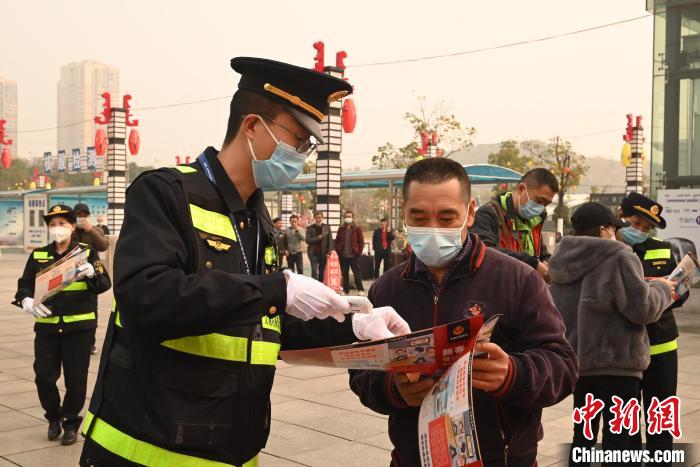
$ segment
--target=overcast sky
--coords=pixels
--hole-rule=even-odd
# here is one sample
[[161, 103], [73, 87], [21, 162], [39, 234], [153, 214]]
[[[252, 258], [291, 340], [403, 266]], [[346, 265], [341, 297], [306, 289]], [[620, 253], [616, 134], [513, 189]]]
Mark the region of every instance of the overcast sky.
[[[354, 134], [344, 136], [344, 167], [369, 167], [372, 152], [382, 143], [406, 144], [412, 134], [401, 116], [417, 106], [417, 96], [427, 96], [429, 103], [443, 100], [463, 123], [477, 128], [475, 143], [494, 143], [508, 138], [525, 139], [607, 133], [570, 139], [575, 148], [587, 155], [619, 158], [626, 113], [642, 114], [651, 123], [652, 17], [569, 37], [469, 55], [386, 66], [352, 68], [363, 63], [437, 55], [533, 39], [645, 15], [645, 0], [537, 1], [472, 1], [388, 2], [281, 1], [249, 2], [219, 1], [113, 1], [23, 1], [2, 1], [0, 76], [18, 81], [20, 143], [23, 154], [56, 150], [56, 132], [25, 133], [21, 131], [56, 126], [56, 86], [61, 65], [90, 58], [120, 68], [121, 92], [133, 94], [133, 107], [147, 107], [232, 95], [239, 76], [229, 68], [230, 58], [241, 55], [267, 57], [311, 67], [315, 51], [311, 43], [322, 39], [326, 45], [326, 64], [333, 64], [336, 50], [348, 51], [346, 76], [355, 87], [358, 123]], [[225, 131], [229, 100], [221, 99], [202, 104], [135, 112], [141, 123], [141, 164], [173, 164], [176, 153], [196, 155], [208, 145], [219, 147]]]

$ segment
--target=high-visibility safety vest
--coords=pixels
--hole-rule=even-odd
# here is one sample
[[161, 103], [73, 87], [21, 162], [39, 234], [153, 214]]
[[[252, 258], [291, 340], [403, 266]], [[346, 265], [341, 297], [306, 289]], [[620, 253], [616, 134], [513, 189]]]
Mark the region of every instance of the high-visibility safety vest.
[[[60, 333], [76, 330], [88, 329], [97, 325], [96, 316], [96, 297], [89, 292], [87, 283], [84, 279], [70, 283], [57, 295], [50, 300], [53, 315], [45, 318], [35, 318], [35, 330], [39, 332], [56, 332]], [[55, 259], [47, 250], [34, 250], [31, 257], [42, 269], [51, 265]], [[84, 243], [80, 246], [87, 247]]]
[[500, 236], [499, 247], [518, 252], [524, 252], [532, 256], [539, 256], [541, 253], [541, 232], [543, 225], [541, 217], [537, 216], [531, 219], [525, 220], [520, 219], [517, 215], [512, 219], [508, 219], [508, 198], [512, 198], [512, 193], [508, 192], [500, 196], [497, 201], [492, 202], [493, 208], [497, 214], [499, 225]]
[[[128, 313], [115, 302], [105, 342], [110, 357], [103, 360], [83, 432], [89, 439], [116, 455], [138, 464], [160, 466], [257, 466], [257, 453], [264, 447], [270, 428], [269, 396], [282, 337], [283, 315], [263, 316], [259, 323], [230, 326], [215, 333], [154, 341], [130, 331]], [[196, 251], [185, 273], [205, 275], [208, 270], [218, 269], [231, 273], [242, 273], [239, 241], [227, 211], [209, 180], [193, 165], [159, 170], [181, 184], [186, 199]], [[278, 260], [273, 239], [268, 243], [262, 241], [259, 261], [268, 273], [277, 269]]]
[[[633, 246], [633, 251], [639, 258], [642, 264], [645, 277], [664, 277], [670, 274], [676, 267], [676, 261], [673, 256], [670, 244], [658, 238], [650, 237], [642, 243]], [[648, 336], [650, 343], [650, 356], [658, 355], [674, 351], [678, 348], [677, 336], [678, 332], [672, 305], [671, 309], [665, 311], [659, 320], [646, 326]]]

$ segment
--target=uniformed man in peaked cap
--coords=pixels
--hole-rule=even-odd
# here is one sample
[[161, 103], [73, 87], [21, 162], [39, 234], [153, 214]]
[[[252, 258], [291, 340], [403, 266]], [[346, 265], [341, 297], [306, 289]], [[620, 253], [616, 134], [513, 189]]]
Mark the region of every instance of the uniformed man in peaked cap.
[[[637, 192], [631, 192], [622, 200], [618, 215], [628, 221], [631, 225], [618, 230], [618, 238], [632, 247], [634, 252], [642, 262], [645, 277], [666, 277], [675, 269], [677, 264], [672, 253], [670, 244], [650, 235], [651, 228], [665, 229], [666, 221], [661, 215], [664, 207], [655, 201]], [[650, 363], [642, 378], [642, 396], [644, 403], [644, 414], [648, 409], [654, 396], [660, 401], [676, 395], [678, 364], [677, 346], [678, 330], [674, 315], [673, 309], [681, 306], [687, 298], [687, 293], [665, 311], [659, 320], [646, 326], [650, 344]], [[664, 432], [659, 434], [646, 433], [646, 449], [652, 451], [672, 449], [673, 438], [670, 433]], [[637, 438], [641, 444], [640, 433]], [[672, 465], [669, 463], [653, 465]]]
[[329, 103], [352, 93], [349, 83], [311, 70], [266, 59], [238, 57], [231, 61], [232, 68], [243, 76], [231, 101], [227, 132], [220, 152], [210, 146], [191, 164], [147, 172], [136, 179], [128, 190], [123, 224], [115, 255], [115, 309], [109, 324], [99, 373], [83, 432], [86, 437], [80, 465], [219, 466], [254, 466], [270, 431], [270, 394], [279, 350], [334, 345], [407, 333], [409, 327], [393, 310], [371, 315], [349, 315], [349, 305], [344, 299], [318, 281], [286, 271], [280, 272], [272, 225], [263, 197], [263, 189], [280, 189], [297, 176], [315, 145], [312, 139], [323, 140], [319, 124], [326, 115]]

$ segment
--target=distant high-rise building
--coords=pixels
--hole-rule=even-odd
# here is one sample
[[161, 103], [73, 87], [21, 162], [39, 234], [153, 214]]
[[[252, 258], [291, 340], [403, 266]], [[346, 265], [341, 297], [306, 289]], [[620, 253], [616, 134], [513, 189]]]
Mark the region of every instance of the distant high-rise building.
[[14, 155], [19, 154], [18, 147], [17, 121], [18, 119], [18, 99], [17, 82], [0, 77], [0, 119], [6, 120], [5, 126], [7, 139], [13, 140], [12, 151]]
[[96, 129], [94, 117], [102, 111], [103, 100], [100, 95], [106, 91], [111, 94], [113, 106], [119, 101], [119, 69], [91, 60], [84, 60], [80, 62], [74, 62], [61, 67], [58, 88], [57, 122], [58, 126], [57, 139], [57, 150], [65, 150], [69, 155], [74, 148], [80, 148], [81, 153], [85, 153], [87, 146], [94, 146], [94, 137]]

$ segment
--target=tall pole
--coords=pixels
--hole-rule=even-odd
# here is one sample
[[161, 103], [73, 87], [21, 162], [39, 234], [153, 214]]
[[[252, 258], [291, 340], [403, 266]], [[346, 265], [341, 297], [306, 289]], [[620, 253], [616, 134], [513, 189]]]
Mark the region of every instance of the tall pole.
[[641, 116], [636, 116], [636, 124], [633, 125], [633, 114], [627, 114], [627, 125], [625, 134], [622, 136], [625, 142], [622, 153], [622, 162], [626, 169], [626, 192], [636, 191], [643, 194], [643, 165], [644, 151], [643, 147], [645, 140]]
[[106, 160], [108, 213], [107, 218], [108, 226], [112, 235], [118, 236], [124, 217], [124, 212], [127, 171], [126, 136], [126, 111], [122, 108], [112, 108], [112, 116], [107, 128], [107, 136], [108, 140]]
[[[343, 131], [341, 114], [342, 100], [336, 100], [329, 103], [328, 115], [321, 123], [321, 131], [325, 142], [319, 145], [316, 166], [316, 210], [322, 213], [333, 233], [337, 231], [340, 225], [341, 163], [340, 157], [342, 150], [342, 135]], [[316, 42], [313, 47], [317, 50], [315, 70], [319, 71], [340, 79], [344, 79], [344, 68], [343, 59], [348, 55], [344, 52], [338, 52], [336, 59], [336, 66], [324, 66], [323, 59], [324, 47], [322, 42]]]

